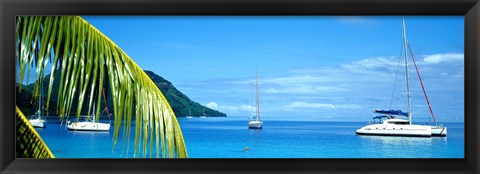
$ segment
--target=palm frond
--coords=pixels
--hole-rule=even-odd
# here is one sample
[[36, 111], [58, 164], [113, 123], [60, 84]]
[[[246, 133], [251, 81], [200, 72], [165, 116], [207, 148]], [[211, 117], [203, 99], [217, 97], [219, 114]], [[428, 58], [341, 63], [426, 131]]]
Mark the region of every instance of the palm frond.
[[28, 120], [22, 112], [17, 106], [16, 109], [16, 158], [54, 158], [54, 156], [48, 147], [36, 131], [30, 124]]
[[[155, 147], [156, 157], [188, 157], [182, 133], [177, 120], [168, 102], [154, 83], [136, 63], [110, 39], [82, 18], [77, 16], [18, 16], [16, 22], [16, 50], [20, 73], [19, 82], [23, 81], [25, 72], [27, 70], [27, 79], [31, 67], [35, 67], [37, 81], [44, 77], [47, 70], [47, 65], [50, 64], [50, 79], [46, 105], [47, 111], [49, 106], [55, 71], [61, 72], [60, 80], [57, 103], [57, 112], [62, 118], [70, 115], [75, 112], [78, 119], [82, 107], [87, 106], [89, 115], [95, 109], [96, 119], [99, 120], [100, 104], [93, 108], [93, 103], [100, 103], [103, 89], [108, 85], [111, 89], [114, 111], [114, 146], [119, 137], [121, 127], [123, 122], [124, 131], [123, 133], [124, 143], [130, 144], [130, 129], [134, 116], [136, 117], [134, 144], [134, 157], [141, 155], [146, 158], [148, 151], [151, 157]], [[34, 96], [39, 93], [39, 84], [35, 83]], [[78, 101], [78, 106], [75, 111], [71, 111], [74, 101]]]

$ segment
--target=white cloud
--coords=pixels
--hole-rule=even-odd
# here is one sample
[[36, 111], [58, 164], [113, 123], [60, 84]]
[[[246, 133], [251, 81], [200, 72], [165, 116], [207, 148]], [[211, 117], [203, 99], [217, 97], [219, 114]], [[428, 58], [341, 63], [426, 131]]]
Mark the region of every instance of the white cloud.
[[334, 104], [335, 108], [344, 109], [358, 109], [363, 108], [359, 105], [355, 104], [341, 104], [339, 105], [335, 105]]
[[232, 111], [236, 112], [241, 111], [252, 111], [256, 109], [256, 108], [250, 105], [240, 105], [238, 106], [220, 106], [220, 108], [221, 110]]
[[355, 104], [337, 104], [319, 103], [300, 102], [293, 102], [284, 107], [288, 109], [297, 108], [303, 108], [318, 109], [322, 109], [320, 108], [327, 109], [336, 109], [334, 108], [341, 109], [356, 109], [363, 108], [359, 105]]
[[296, 86], [283, 88], [269, 88], [265, 90], [266, 93], [277, 94], [290, 94], [295, 93], [308, 94], [324, 92], [331, 92], [346, 91], [346, 89], [335, 87], [324, 86], [306, 85], [300, 85]]
[[[404, 70], [402, 57], [387, 56], [368, 58], [337, 65], [304, 67], [296, 67], [285, 72], [283, 76], [278, 76], [271, 78], [259, 78], [259, 87], [262, 99], [262, 111], [267, 113], [284, 111], [293, 112], [319, 112], [326, 111], [334, 113], [338, 110], [354, 110], [364, 108], [369, 104], [364, 101], [362, 96], [390, 96], [393, 83], [398, 66], [400, 63], [400, 74]], [[460, 75], [463, 72], [456, 67], [462, 67], [463, 54], [455, 53], [442, 53], [423, 56], [416, 64], [420, 64], [419, 69], [426, 84], [437, 91], [446, 90], [448, 86], [437, 84], [438, 79], [454, 81], [462, 80]], [[224, 106], [220, 103], [209, 103], [208, 106], [231, 115], [235, 115], [248, 114], [255, 110], [254, 105], [249, 103], [247, 98], [253, 96], [254, 90], [255, 78], [251, 77], [243, 80], [237, 79], [233, 79], [224, 85], [232, 85], [232, 90], [222, 90], [225, 91], [234, 91], [233, 88], [239, 88], [238, 96], [235, 96], [235, 104], [230, 100]], [[454, 63], [456, 66], [452, 68], [442, 68], [446, 64], [435, 64], [441, 62]], [[337, 96], [346, 96], [344, 95], [352, 96], [347, 101], [343, 98], [339, 100]], [[394, 94], [403, 95], [398, 91]], [[402, 75], [397, 78], [404, 78]], [[398, 88], [400, 91], [404, 88]], [[241, 103], [251, 104], [245, 105]], [[241, 100], [237, 99], [245, 98]]]
[[214, 102], [210, 102], [206, 104], [206, 107], [216, 110], [218, 110], [219, 105], [217, 104], [219, 103]]
[[255, 79], [248, 79], [246, 80], [242, 80], [232, 81], [229, 83], [236, 85], [244, 85], [251, 84], [255, 84]]
[[327, 82], [335, 79], [332, 78], [323, 76], [324, 77], [319, 76], [305, 75], [302, 76], [295, 76], [285, 77], [266, 79], [262, 80], [262, 82], [266, 83], [270, 83], [280, 85], [300, 84], [310, 83]]
[[[336, 79], [328, 76], [320, 76], [306, 75], [302, 75], [300, 76], [290, 76], [286, 77], [270, 78], [260, 78], [258, 82], [262, 85], [263, 84], [273, 84], [285, 86], [287, 85], [296, 84], [314, 83], [323, 82], [330, 82]], [[255, 84], [255, 79], [253, 78], [251, 79], [244, 80], [238, 81], [233, 81], [230, 83], [235, 84]]]
[[299, 102], [294, 102], [284, 107], [289, 108], [327, 108], [332, 109], [336, 107], [332, 104], [318, 103]]
[[430, 64], [434, 64], [442, 62], [462, 61], [464, 60], [464, 54], [458, 53], [445, 53], [441, 54], [437, 54], [427, 55], [423, 55], [424, 59], [423, 60], [424, 62]]
[[[332, 85], [332, 83], [343, 79], [337, 77], [333, 74], [327, 73], [319, 73], [315, 74], [308, 74], [295, 76], [291, 76], [272, 78], [259, 79], [260, 90], [266, 93], [273, 94], [315, 94], [325, 92], [331, 92], [346, 91], [347, 89], [336, 86], [329, 86], [325, 86], [325, 83]], [[240, 85], [255, 84], [255, 79], [247, 79], [249, 80], [237, 81], [231, 81], [232, 84]], [[335, 75], [338, 76], [344, 76], [344, 73], [340, 73]]]
[[218, 110], [222, 112], [233, 112], [246, 111], [250, 111], [248, 112], [255, 110], [256, 108], [250, 105], [244, 105], [233, 106], [225, 105], [221, 105], [215, 102], [210, 102], [205, 105], [206, 106], [212, 109]]
[[357, 73], [372, 73], [381, 74], [377, 72], [395, 72], [399, 63], [398, 58], [392, 57], [377, 57], [375, 58], [370, 58], [364, 59], [347, 64], [345, 64], [341, 65], [342, 68], [347, 71]]

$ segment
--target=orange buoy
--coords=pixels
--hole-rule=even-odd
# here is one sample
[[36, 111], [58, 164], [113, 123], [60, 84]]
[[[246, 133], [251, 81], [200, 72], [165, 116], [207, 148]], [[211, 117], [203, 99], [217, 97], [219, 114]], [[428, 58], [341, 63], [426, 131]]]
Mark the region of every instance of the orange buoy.
[[248, 147], [245, 147], [245, 151], [248, 151], [249, 150]]

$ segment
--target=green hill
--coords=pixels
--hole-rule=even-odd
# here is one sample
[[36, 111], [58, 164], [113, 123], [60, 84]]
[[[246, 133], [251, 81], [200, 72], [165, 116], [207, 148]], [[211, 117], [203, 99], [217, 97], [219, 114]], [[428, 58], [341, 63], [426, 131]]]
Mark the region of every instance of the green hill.
[[[171, 106], [174, 112], [177, 117], [183, 117], [189, 115], [190, 111], [193, 116], [198, 116], [205, 115], [209, 117], [225, 117], [227, 114], [209, 108], [201, 105], [197, 102], [191, 100], [184, 94], [173, 86], [172, 83], [160, 76], [151, 71], [145, 70], [145, 73], [148, 75], [161, 91]], [[28, 85], [23, 85], [21, 94], [17, 91], [19, 91], [18, 87], [22, 84], [17, 84], [16, 97], [16, 103], [22, 110], [26, 115], [32, 115], [37, 109], [38, 105], [37, 101], [32, 100], [33, 83]], [[57, 92], [59, 88], [58, 80], [60, 79], [60, 74], [56, 73], [53, 87], [51, 96], [50, 107], [47, 115], [58, 115], [56, 112]], [[109, 88], [105, 90], [108, 105], [108, 109], [109, 113], [113, 113], [112, 98]], [[48, 74], [44, 79], [44, 90], [43, 94], [46, 95], [47, 94], [48, 84], [50, 78]], [[86, 107], [84, 107], [81, 114], [84, 115], [87, 111]], [[77, 104], [75, 101], [72, 108], [76, 108]], [[72, 111], [71, 115], [75, 115], [77, 112]], [[102, 107], [104, 104], [103, 97], [102, 99]], [[44, 100], [46, 101], [46, 97]]]

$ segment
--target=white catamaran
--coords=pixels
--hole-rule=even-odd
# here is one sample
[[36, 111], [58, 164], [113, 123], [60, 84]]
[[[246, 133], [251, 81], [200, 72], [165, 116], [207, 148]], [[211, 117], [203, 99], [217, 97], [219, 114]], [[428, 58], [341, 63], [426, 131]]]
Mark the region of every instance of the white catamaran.
[[[407, 40], [405, 28], [405, 20], [402, 16], [402, 25], [403, 43], [404, 59], [407, 95], [407, 107], [408, 111], [404, 112], [400, 110], [373, 110], [374, 115], [373, 119], [375, 119], [373, 123], [356, 130], [356, 134], [361, 135], [372, 135], [395, 136], [415, 136], [420, 137], [443, 136], [447, 136], [447, 128], [443, 126], [438, 126], [438, 125], [433, 113], [419, 73], [411, 50]], [[434, 126], [426, 125], [416, 125], [412, 124], [412, 115], [411, 110], [409, 80], [407, 57], [407, 44], [409, 49], [422, 88], [435, 125]]]
[[263, 121], [261, 121], [260, 114], [260, 104], [258, 90], [258, 72], [256, 72], [256, 91], [255, 89], [256, 95], [256, 111], [254, 116], [250, 117], [248, 124], [248, 127], [251, 129], [261, 129], [263, 126]]

